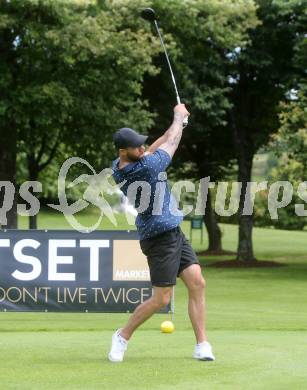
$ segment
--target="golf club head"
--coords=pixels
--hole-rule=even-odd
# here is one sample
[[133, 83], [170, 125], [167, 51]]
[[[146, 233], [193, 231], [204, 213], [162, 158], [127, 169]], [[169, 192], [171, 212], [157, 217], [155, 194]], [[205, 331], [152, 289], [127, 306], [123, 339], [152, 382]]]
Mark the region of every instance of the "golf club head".
[[152, 8], [146, 8], [141, 11], [141, 17], [144, 19], [148, 21], [153, 22], [158, 19], [157, 18], [155, 12]]

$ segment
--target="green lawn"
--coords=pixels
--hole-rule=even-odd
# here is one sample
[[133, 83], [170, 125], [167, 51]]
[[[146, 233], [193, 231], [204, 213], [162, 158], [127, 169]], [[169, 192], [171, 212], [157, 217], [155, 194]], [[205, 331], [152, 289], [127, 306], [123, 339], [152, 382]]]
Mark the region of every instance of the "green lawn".
[[[258, 258], [280, 261], [288, 266], [277, 268], [249, 269], [217, 269], [208, 267], [203, 269], [207, 284], [208, 331], [217, 358], [216, 362], [199, 362], [192, 359], [194, 340], [186, 309], [187, 293], [179, 280], [176, 290], [175, 332], [171, 334], [160, 334], [159, 324], [168, 316], [156, 315], [142, 326], [130, 342], [125, 361], [121, 364], [110, 364], [106, 358], [112, 332], [126, 321], [128, 314], [65, 314], [43, 313], [0, 313], [0, 389], [104, 389], [108, 390], [131, 389], [183, 390], [190, 389], [250, 389], [303, 390], [307, 387], [307, 269], [306, 232], [291, 232], [266, 229], [255, 229], [254, 235], [255, 251]], [[236, 250], [237, 226], [223, 225], [225, 249]], [[52, 226], [52, 214], [47, 221], [42, 215], [39, 222], [41, 228], [53, 227], [66, 228], [54, 217]], [[201, 249], [197, 231], [193, 243], [196, 249]], [[216, 258], [202, 259], [205, 265]], [[189, 227], [186, 221], [182, 227], [188, 232]]]

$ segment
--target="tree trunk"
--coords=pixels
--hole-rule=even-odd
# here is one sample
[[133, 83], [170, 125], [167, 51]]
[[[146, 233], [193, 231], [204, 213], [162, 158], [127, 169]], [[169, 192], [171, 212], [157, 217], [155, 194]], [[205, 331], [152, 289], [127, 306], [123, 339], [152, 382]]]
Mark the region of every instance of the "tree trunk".
[[32, 216], [31, 214], [29, 217], [29, 229], [37, 229], [37, 214], [35, 215]]
[[251, 155], [246, 156], [246, 155], [242, 150], [239, 157], [239, 164], [238, 181], [242, 183], [242, 188], [240, 198], [239, 208], [238, 212], [239, 234], [238, 248], [237, 255], [237, 260], [247, 262], [256, 260], [254, 256], [253, 249], [252, 237], [253, 221], [253, 215], [243, 215], [243, 211], [245, 200], [245, 196], [248, 202], [250, 195], [247, 191], [247, 183], [251, 181], [251, 176], [253, 156]]
[[207, 230], [209, 243], [208, 246], [208, 251], [222, 251], [222, 234], [217, 222], [215, 212], [213, 208], [212, 207], [212, 201], [211, 196], [210, 189], [208, 189], [206, 209], [203, 219]]
[[[16, 165], [17, 143], [17, 133], [16, 129], [13, 125], [11, 128], [0, 128], [0, 136], [1, 140], [0, 145], [0, 181], [6, 181], [11, 182], [16, 189]], [[0, 226], [4, 229], [15, 229], [18, 227], [17, 214], [17, 203], [18, 195], [17, 191], [15, 191], [13, 204], [12, 208], [8, 211], [6, 215], [7, 219], [7, 223]], [[4, 206], [3, 205], [4, 197], [4, 189], [0, 193], [0, 207]]]
[[[29, 177], [29, 181], [37, 181], [39, 173], [39, 168], [36, 162], [34, 154], [28, 154], [28, 167]], [[37, 229], [37, 214], [33, 215], [29, 215], [29, 229]], [[32, 188], [28, 191], [33, 195], [34, 195]]]

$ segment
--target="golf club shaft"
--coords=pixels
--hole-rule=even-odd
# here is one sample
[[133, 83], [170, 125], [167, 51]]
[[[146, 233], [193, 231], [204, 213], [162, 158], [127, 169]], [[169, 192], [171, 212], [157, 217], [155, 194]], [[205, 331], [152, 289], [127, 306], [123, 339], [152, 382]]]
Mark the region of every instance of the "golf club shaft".
[[166, 48], [161, 34], [159, 29], [158, 24], [156, 20], [154, 20], [154, 23], [158, 34], [160, 39], [161, 44], [163, 48], [167, 61], [171, 75], [173, 83], [175, 90], [177, 102], [179, 104], [181, 104], [181, 102], [178, 91], [175, 78], [173, 73], [171, 65]]
[[[172, 69], [168, 54], [162, 37], [158, 24], [156, 20], [154, 20], [154, 23], [158, 34], [160, 39], [161, 44], [163, 48], [165, 55], [169, 68], [171, 75], [175, 91], [176, 94], [177, 104], [181, 104], [181, 102], [177, 87], [176, 82]], [[186, 127], [188, 124], [188, 117], [185, 117], [183, 123], [183, 127]]]

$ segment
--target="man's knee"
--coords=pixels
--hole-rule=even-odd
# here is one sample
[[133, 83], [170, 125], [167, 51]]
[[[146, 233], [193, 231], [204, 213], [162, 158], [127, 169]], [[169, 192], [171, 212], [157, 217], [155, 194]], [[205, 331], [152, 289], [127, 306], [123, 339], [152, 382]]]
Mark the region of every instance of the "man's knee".
[[164, 287], [166, 288], [161, 288], [161, 290], [155, 291], [154, 296], [153, 296], [158, 309], [162, 308], [168, 305], [171, 299], [172, 291], [172, 287]]
[[204, 278], [203, 278], [201, 274], [199, 276], [195, 277], [191, 283], [190, 284], [190, 290], [195, 291], [204, 290], [206, 286], [206, 282]]
[[200, 287], [203, 289], [205, 289], [206, 285], [206, 280], [202, 277], [201, 276]]

